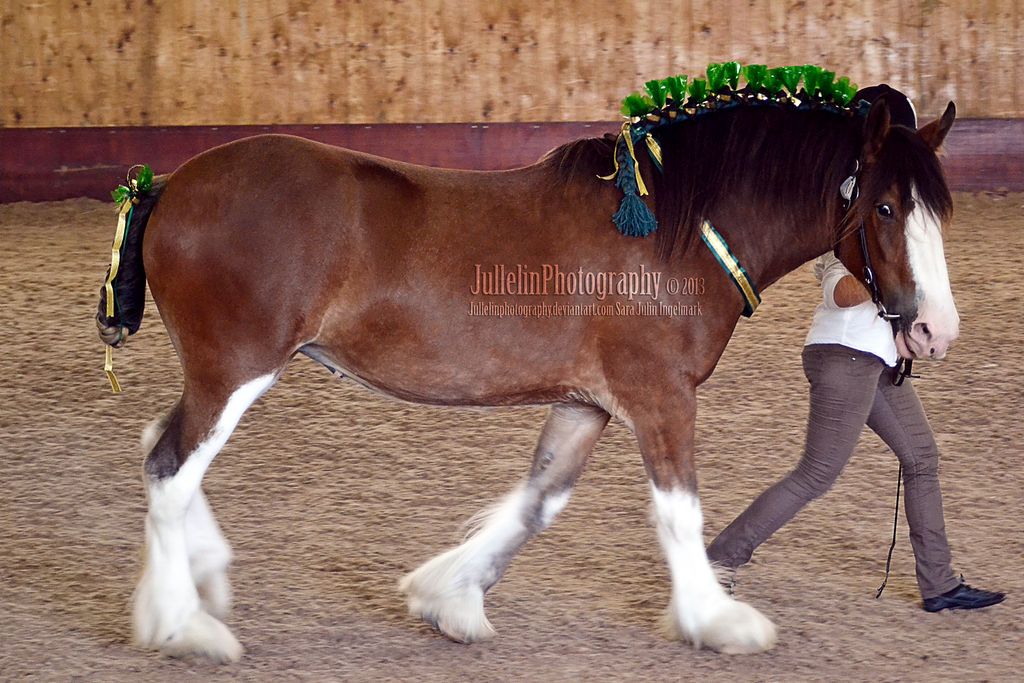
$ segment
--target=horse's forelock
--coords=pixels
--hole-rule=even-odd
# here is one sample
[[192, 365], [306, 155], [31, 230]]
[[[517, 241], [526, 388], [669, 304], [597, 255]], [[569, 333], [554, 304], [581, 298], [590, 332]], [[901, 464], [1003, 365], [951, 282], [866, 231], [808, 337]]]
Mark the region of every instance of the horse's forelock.
[[861, 192], [869, 199], [880, 197], [889, 188], [895, 186], [906, 209], [913, 195], [923, 204], [925, 209], [944, 222], [952, 215], [952, 200], [941, 164], [935, 153], [913, 129], [896, 126], [891, 129], [871, 172], [865, 177]]

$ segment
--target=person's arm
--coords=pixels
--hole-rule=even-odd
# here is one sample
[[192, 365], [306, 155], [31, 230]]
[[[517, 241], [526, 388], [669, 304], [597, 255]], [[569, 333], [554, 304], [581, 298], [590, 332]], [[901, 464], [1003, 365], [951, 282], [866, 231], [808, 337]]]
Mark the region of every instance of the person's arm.
[[832, 293], [832, 298], [837, 306], [843, 308], [855, 306], [871, 300], [870, 294], [866, 287], [857, 279], [852, 275], [848, 274], [840, 279], [837, 283]]

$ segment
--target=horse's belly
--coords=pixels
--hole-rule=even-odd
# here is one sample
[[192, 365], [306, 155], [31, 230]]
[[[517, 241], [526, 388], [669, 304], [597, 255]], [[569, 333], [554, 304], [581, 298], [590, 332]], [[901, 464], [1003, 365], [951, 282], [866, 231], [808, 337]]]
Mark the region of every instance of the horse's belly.
[[594, 365], [580, 349], [578, 331], [552, 325], [533, 329], [528, 335], [511, 325], [488, 329], [487, 321], [472, 323], [434, 320], [416, 329], [378, 318], [372, 324], [348, 326], [343, 330], [324, 330], [315, 342], [303, 347], [300, 351], [331, 369], [377, 391], [409, 401], [446, 405], [498, 405], [531, 404], [573, 399], [573, 395], [591, 385]]

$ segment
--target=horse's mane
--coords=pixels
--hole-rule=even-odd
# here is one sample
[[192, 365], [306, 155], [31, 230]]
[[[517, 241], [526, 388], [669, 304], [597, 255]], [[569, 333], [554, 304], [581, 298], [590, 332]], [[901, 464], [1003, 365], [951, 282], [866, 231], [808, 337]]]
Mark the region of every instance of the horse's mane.
[[616, 136], [610, 133], [600, 137], [591, 137], [574, 140], [555, 148], [547, 153], [539, 162], [554, 167], [566, 182], [574, 182], [581, 178], [593, 179], [594, 175], [607, 176], [614, 172], [614, 164], [613, 160]]
[[[796, 225], [818, 222], [836, 198], [843, 180], [852, 173], [863, 146], [863, 118], [821, 110], [802, 110], [765, 106], [738, 106], [674, 124], [659, 126], [652, 133], [661, 146], [663, 170], [659, 173], [647, 160], [646, 145], [637, 143], [636, 152], [644, 177], [655, 196], [656, 236], [659, 255], [664, 258], [688, 248], [702, 221], [723, 204], [742, 198], [764, 215]], [[862, 188], [858, 211], [870, 210], [872, 201], [898, 179], [902, 196], [910, 197], [909, 183], [915, 184], [920, 200], [938, 216], [947, 216], [952, 205], [940, 166], [928, 146], [909, 128], [894, 127], [877, 165], [882, 172], [871, 174], [870, 183]], [[550, 152], [543, 161], [555, 167], [566, 182], [597, 182], [595, 175], [608, 175], [614, 171], [615, 135], [587, 138], [568, 143]]]

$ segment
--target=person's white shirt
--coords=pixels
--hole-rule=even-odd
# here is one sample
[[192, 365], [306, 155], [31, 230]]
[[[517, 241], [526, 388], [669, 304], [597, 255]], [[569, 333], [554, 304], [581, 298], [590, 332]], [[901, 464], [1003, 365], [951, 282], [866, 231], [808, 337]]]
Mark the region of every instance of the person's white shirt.
[[814, 266], [815, 275], [822, 284], [823, 300], [815, 310], [812, 324], [805, 341], [805, 345], [820, 344], [838, 344], [875, 355], [889, 366], [896, 366], [898, 356], [891, 325], [878, 316], [878, 307], [870, 300], [854, 306], [839, 307], [833, 298], [835, 288], [839, 281], [850, 273], [831, 252], [818, 258]]

